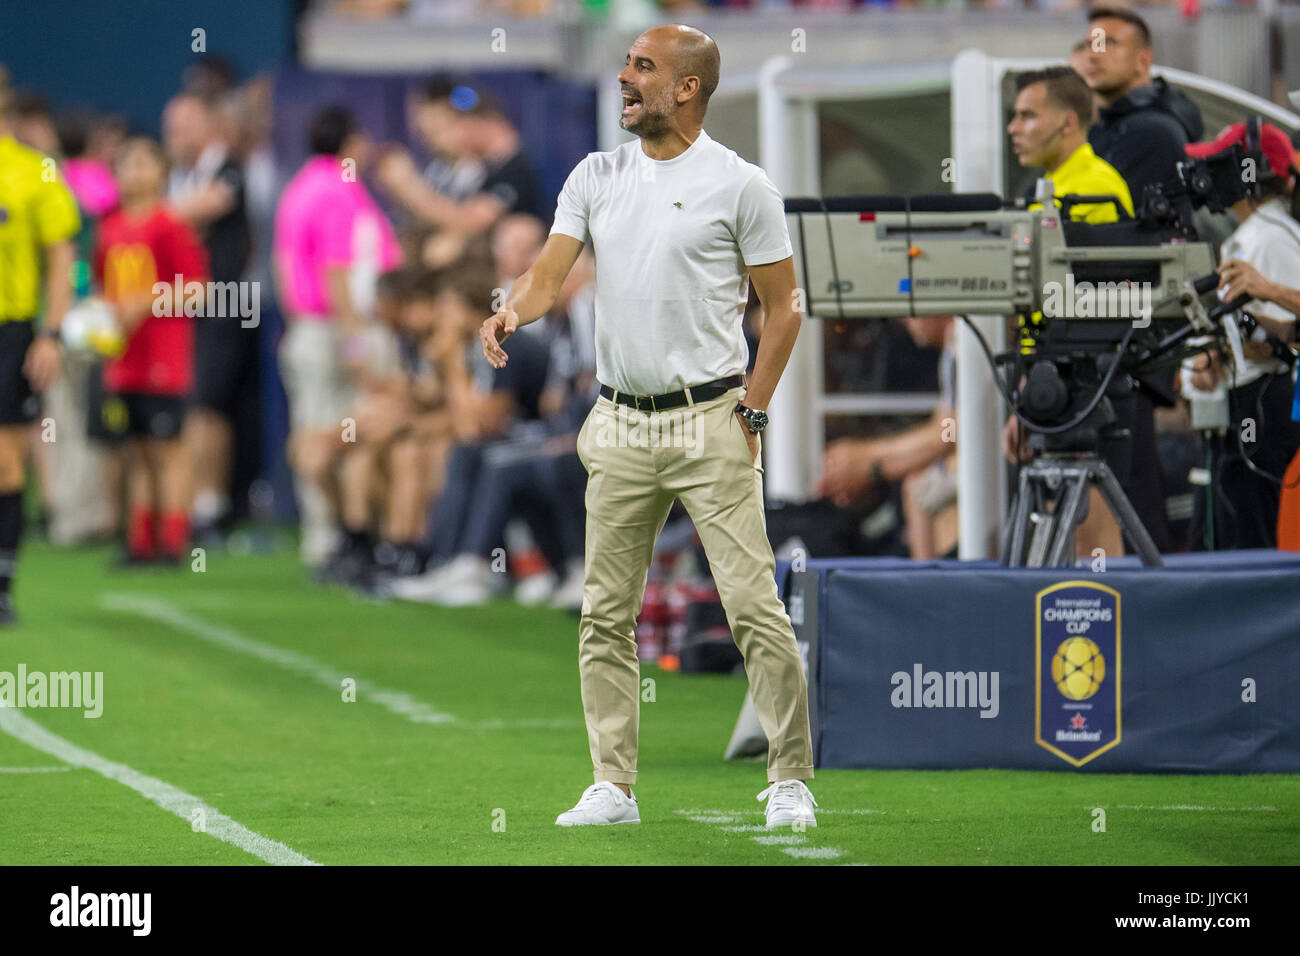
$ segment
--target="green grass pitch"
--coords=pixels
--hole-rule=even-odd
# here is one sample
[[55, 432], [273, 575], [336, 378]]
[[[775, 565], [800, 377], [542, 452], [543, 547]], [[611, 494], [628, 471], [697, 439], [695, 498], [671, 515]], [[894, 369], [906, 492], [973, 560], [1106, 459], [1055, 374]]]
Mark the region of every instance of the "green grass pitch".
[[[552, 823], [591, 780], [576, 668], [576, 620], [562, 613], [499, 602], [475, 611], [374, 604], [310, 585], [291, 554], [234, 557], [212, 552], [204, 572], [111, 572], [107, 549], [62, 551], [32, 544], [23, 554], [15, 593], [22, 623], [0, 635], [0, 671], [103, 671], [104, 710], [99, 720], [69, 710], [25, 709], [22, 716], [69, 743], [192, 795], [247, 828], [321, 864], [1296, 864], [1300, 859], [1294, 828], [1300, 809], [1300, 776], [1145, 776], [979, 770], [955, 772], [822, 771], [811, 784], [822, 808], [818, 827], [803, 834], [760, 832], [763, 765], [720, 759], [746, 688], [740, 679], [678, 675], [645, 666], [655, 700], [641, 704], [640, 826], [562, 829]], [[193, 826], [123, 784], [83, 767], [75, 767], [0, 731], [0, 864], [258, 864], [264, 860]], [[345, 703], [339, 675], [358, 681], [357, 701]], [[442, 716], [439, 723], [412, 721], [402, 708]], [[1106, 808], [1106, 832], [1093, 832], [1094, 807]]]

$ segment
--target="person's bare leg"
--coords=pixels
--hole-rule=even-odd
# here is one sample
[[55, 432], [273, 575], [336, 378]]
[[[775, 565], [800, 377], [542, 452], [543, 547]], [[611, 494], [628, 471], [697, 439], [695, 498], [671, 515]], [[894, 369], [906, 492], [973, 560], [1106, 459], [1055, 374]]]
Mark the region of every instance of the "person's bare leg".
[[229, 486], [233, 440], [233, 430], [224, 416], [212, 409], [194, 408], [187, 415], [183, 437], [184, 444], [190, 456], [193, 480], [194, 517], [197, 525], [210, 525], [219, 520], [230, 508]]
[[339, 435], [332, 430], [305, 430], [290, 436], [290, 462], [295, 475], [295, 489], [298, 500], [303, 538], [303, 557], [310, 565], [323, 561], [336, 546], [340, 498], [335, 466], [340, 448]]
[[192, 461], [189, 450], [180, 437], [172, 439], [149, 439], [142, 444], [151, 480], [151, 504], [156, 520], [155, 541], [159, 551], [171, 559], [183, 559], [189, 542], [189, 516], [192, 499]]
[[389, 452], [389, 482], [385, 526], [389, 540], [396, 542], [417, 541], [423, 534], [428, 501], [428, 480], [425, 474], [429, 457], [426, 450], [415, 440], [408, 439], [393, 443]]
[[188, 513], [193, 496], [192, 461], [189, 450], [180, 439], [154, 443], [153, 454], [158, 476], [159, 502], [165, 512], [176, 511]]
[[131, 436], [124, 445], [123, 452], [127, 523], [127, 550], [130, 555], [137, 558], [153, 557], [153, 551], [157, 517], [155, 510], [156, 497], [152, 462], [144, 439]]
[[1118, 557], [1124, 554], [1123, 538], [1118, 524], [1098, 489], [1094, 486], [1089, 489], [1089, 508], [1088, 515], [1076, 530], [1076, 557], [1092, 558], [1096, 550], [1100, 548], [1105, 557]]
[[341, 520], [345, 529], [355, 532], [364, 531], [371, 524], [371, 499], [375, 462], [375, 450], [368, 446], [360, 446], [344, 455], [338, 469], [338, 491]]

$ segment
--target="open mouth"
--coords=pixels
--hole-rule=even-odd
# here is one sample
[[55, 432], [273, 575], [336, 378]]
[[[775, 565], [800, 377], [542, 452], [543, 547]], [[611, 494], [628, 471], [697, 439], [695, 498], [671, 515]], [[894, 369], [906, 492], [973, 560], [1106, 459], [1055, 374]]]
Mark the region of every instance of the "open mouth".
[[625, 117], [633, 115], [641, 109], [642, 105], [642, 101], [640, 95], [630, 91], [624, 90], [622, 95], [623, 99], [623, 106], [622, 115]]

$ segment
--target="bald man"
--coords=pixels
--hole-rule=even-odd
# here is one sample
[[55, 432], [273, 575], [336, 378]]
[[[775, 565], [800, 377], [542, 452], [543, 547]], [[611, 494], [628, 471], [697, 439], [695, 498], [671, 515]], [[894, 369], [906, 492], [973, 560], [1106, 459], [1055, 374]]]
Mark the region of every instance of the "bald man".
[[[633, 785], [637, 772], [640, 676], [634, 633], [655, 541], [676, 498], [682, 500], [699, 533], [735, 640], [744, 657], [755, 704], [768, 741], [767, 826], [816, 826], [815, 803], [804, 781], [813, 776], [805, 678], [792, 628], [776, 589], [773, 554], [765, 532], [760, 444], [769, 402], [791, 353], [802, 319], [795, 300], [795, 275], [782, 198], [764, 172], [709, 137], [702, 127], [708, 101], [719, 81], [720, 57], [713, 39], [687, 26], [650, 29], [633, 43], [618, 79], [623, 92], [621, 127], [639, 138], [612, 151], [590, 154], [570, 173], [559, 198], [553, 227], [538, 259], [514, 284], [502, 309], [483, 324], [480, 337], [489, 363], [500, 369], [509, 359], [503, 344], [515, 330], [547, 313], [586, 241], [593, 245], [596, 267], [596, 365], [601, 394], [578, 435], [577, 451], [587, 472], [585, 570], [579, 645], [581, 689], [595, 782], [556, 822], [562, 826], [640, 823]], [[752, 378], [744, 381], [749, 356], [741, 328], [751, 281], [767, 316]]]

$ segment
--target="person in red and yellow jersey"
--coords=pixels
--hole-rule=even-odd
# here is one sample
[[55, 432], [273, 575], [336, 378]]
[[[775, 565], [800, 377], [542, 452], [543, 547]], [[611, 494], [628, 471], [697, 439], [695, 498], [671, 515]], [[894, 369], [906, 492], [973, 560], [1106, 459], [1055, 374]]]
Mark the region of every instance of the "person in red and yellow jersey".
[[94, 260], [95, 274], [127, 338], [125, 352], [105, 363], [103, 381], [108, 398], [102, 405], [103, 427], [127, 440], [127, 563], [180, 562], [188, 543], [191, 484], [189, 459], [180, 440], [186, 397], [193, 384], [193, 316], [197, 310], [186, 308], [186, 286], [207, 280], [207, 255], [194, 229], [163, 202], [168, 167], [159, 143], [139, 136], [125, 142], [114, 166], [121, 194], [121, 210], [102, 220]]
[[[81, 226], [76, 204], [53, 159], [19, 144], [11, 135], [12, 101], [5, 72], [0, 66], [0, 627], [16, 623], [9, 593], [22, 531], [22, 492], [24, 485], [24, 448], [28, 429], [39, 413], [39, 394], [57, 379], [61, 366], [60, 326], [71, 300], [71, 270], [74, 259], [73, 239]], [[39, 332], [33, 327], [36, 316], [44, 313]]]

